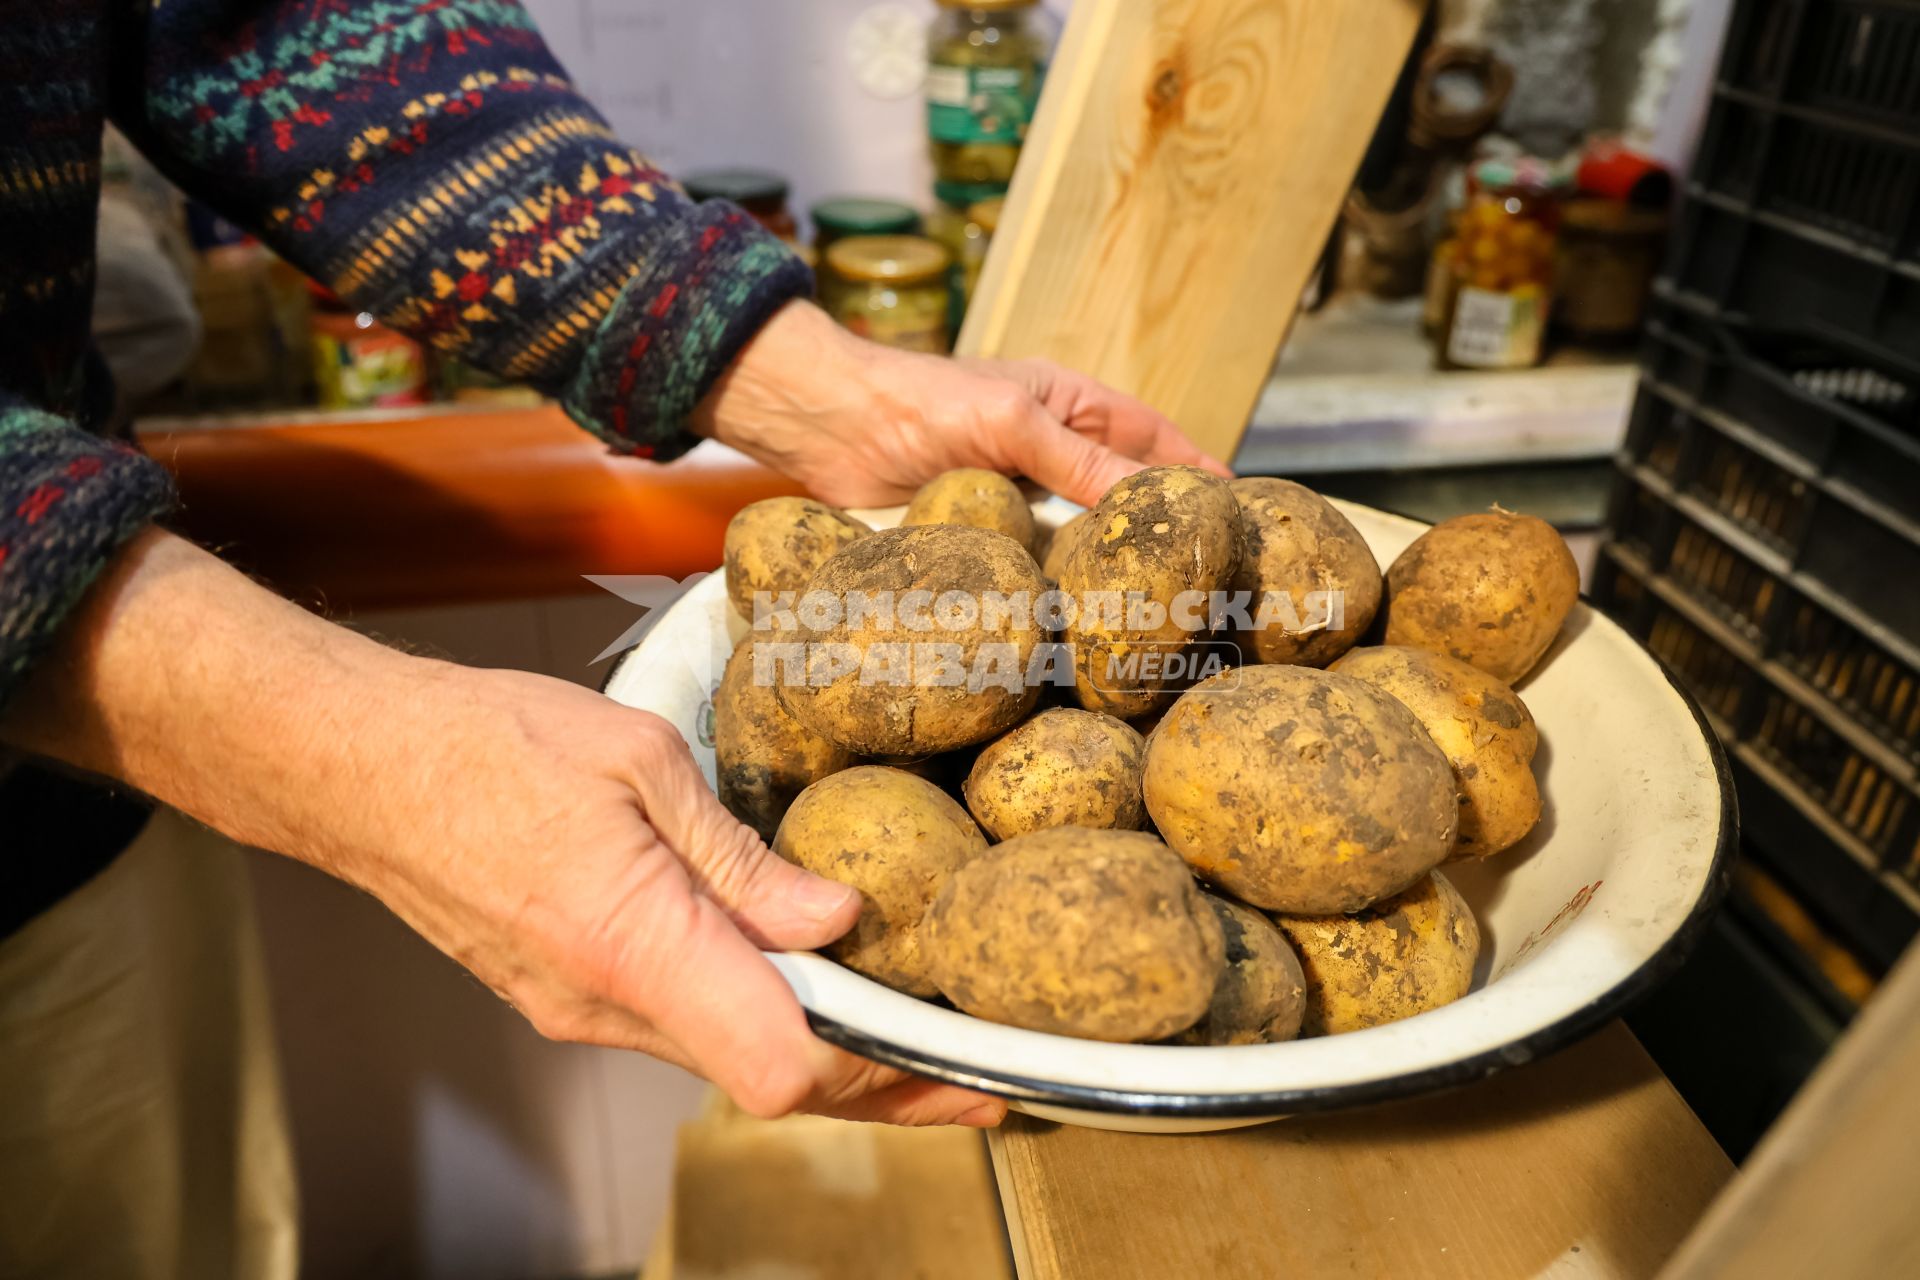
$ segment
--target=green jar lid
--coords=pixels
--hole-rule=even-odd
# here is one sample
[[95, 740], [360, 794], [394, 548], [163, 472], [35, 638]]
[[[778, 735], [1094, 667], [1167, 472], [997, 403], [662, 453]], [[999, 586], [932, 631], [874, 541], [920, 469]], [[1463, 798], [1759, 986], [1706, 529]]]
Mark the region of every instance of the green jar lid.
[[823, 200], [811, 206], [810, 215], [816, 230], [832, 239], [865, 235], [906, 235], [916, 233], [920, 227], [920, 217], [916, 210], [900, 202], [875, 198], [844, 197]]
[[934, 182], [935, 197], [942, 203], [961, 211], [986, 200], [1006, 196], [1009, 186], [1003, 183], [981, 182], [967, 183], [942, 180]]
[[752, 210], [756, 206], [777, 206], [787, 199], [789, 184], [785, 178], [775, 172], [746, 168], [731, 168], [704, 171], [686, 175], [681, 182], [691, 198], [701, 202], [725, 198]]

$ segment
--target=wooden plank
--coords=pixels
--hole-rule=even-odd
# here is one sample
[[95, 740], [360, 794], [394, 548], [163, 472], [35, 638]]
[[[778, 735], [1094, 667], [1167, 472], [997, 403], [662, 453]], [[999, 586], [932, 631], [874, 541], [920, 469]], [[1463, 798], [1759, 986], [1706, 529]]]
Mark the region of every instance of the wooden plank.
[[1104, 1280], [1201, 1275], [1217, 1280], [1266, 1280], [1278, 1276], [1407, 1276], [1495, 1280], [1556, 1276], [1647, 1277], [1672, 1253], [1732, 1171], [1727, 1159], [1625, 1028], [1618, 1024], [1552, 1058], [1453, 1093], [1359, 1111], [1300, 1117], [1257, 1128], [1187, 1136], [1126, 1135], [1014, 1118], [994, 1137], [995, 1163], [1023, 1280]]
[[802, 1116], [767, 1122], [748, 1116], [717, 1095], [701, 1118], [683, 1127], [679, 1137], [669, 1230], [642, 1274], [652, 1280], [656, 1269], [679, 1280], [805, 1280], [912, 1277], [916, 1280], [1012, 1280], [985, 1146], [976, 1131], [961, 1129], [904, 1129]]
[[1913, 1211], [1920, 1182], [1920, 1010], [1920, 947], [1910, 949], [1849, 1031], [1765, 1138], [1662, 1276], [1666, 1280], [1796, 1280], [1810, 1276], [1861, 1277], [1920, 1276], [1920, 1218]]
[[1224, 459], [1233, 453], [1414, 35], [1424, 5], [1415, 0], [1080, 0], [1074, 6], [958, 346], [963, 355], [1050, 357], [1140, 397], [1172, 416], [1195, 441]]

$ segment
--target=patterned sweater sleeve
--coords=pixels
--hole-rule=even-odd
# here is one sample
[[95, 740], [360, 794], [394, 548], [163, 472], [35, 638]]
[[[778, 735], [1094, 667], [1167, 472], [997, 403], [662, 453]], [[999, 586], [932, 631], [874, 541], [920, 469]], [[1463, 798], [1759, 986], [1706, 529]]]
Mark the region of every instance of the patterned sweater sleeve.
[[172, 505], [171, 481], [163, 468], [128, 446], [90, 434], [69, 421], [0, 393], [0, 542], [0, 705], [4, 705], [51, 643], [60, 624], [120, 546]]
[[663, 459], [685, 450], [685, 418], [749, 338], [780, 305], [811, 290], [808, 269], [737, 207], [696, 203], [642, 155], [615, 139], [604, 120], [578, 95], [518, 4], [505, 0], [172, 0], [139, 6], [138, 24], [116, 48], [114, 119], [177, 183], [234, 221], [257, 230], [276, 250], [356, 307], [492, 372], [555, 394], [576, 420], [620, 450]]

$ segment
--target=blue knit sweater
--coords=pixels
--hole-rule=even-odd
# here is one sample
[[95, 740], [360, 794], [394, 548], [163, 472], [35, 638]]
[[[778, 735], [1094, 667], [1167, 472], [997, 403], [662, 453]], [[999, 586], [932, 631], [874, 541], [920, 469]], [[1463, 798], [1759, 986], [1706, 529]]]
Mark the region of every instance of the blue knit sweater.
[[556, 394], [576, 420], [621, 450], [664, 459], [684, 448], [683, 419], [770, 312], [811, 286], [805, 267], [733, 206], [693, 203], [642, 155], [622, 144], [576, 92], [513, 0], [0, 0], [0, 708], [118, 547], [171, 506], [167, 474], [129, 447], [90, 434], [110, 396], [88, 338], [102, 126], [110, 118], [173, 180], [363, 310], [475, 364]]

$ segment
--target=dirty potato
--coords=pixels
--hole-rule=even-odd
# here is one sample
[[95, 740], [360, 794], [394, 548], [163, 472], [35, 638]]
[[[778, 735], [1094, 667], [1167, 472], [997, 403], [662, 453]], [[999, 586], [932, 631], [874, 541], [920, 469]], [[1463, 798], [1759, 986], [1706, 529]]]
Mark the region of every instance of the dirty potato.
[[742, 617], [753, 621], [755, 595], [772, 598], [788, 592], [796, 597], [805, 591], [815, 571], [840, 549], [872, 532], [867, 525], [837, 509], [808, 498], [779, 497], [755, 502], [741, 509], [728, 524], [723, 543], [724, 571], [728, 597]]
[[1052, 531], [1041, 551], [1040, 562], [1043, 576], [1052, 582], [1058, 583], [1067, 558], [1074, 546], [1077, 539], [1086, 528], [1092, 512], [1088, 510], [1080, 512]]
[[1538, 739], [1534, 721], [1519, 696], [1493, 676], [1443, 654], [1398, 645], [1353, 649], [1330, 669], [1360, 679], [1394, 696], [1415, 714], [1452, 765], [1460, 800], [1460, 818], [1454, 859], [1485, 858], [1512, 846], [1529, 832], [1541, 816], [1541, 799], [1531, 766]]
[[987, 851], [988, 843], [961, 806], [934, 785], [897, 769], [861, 765], [836, 773], [807, 788], [792, 804], [771, 843], [775, 853], [814, 873], [855, 887], [862, 895], [862, 911], [852, 931], [823, 950], [831, 958], [894, 989], [925, 998], [937, 994], [928, 965], [923, 923], [930, 905], [957, 872]]
[[1033, 831], [1062, 826], [1136, 830], [1146, 823], [1141, 781], [1145, 743], [1139, 734], [1123, 722], [1106, 715], [1075, 708], [1057, 708], [1039, 712], [981, 750], [967, 776], [964, 792], [969, 810], [989, 836], [1000, 841]]
[[[1248, 661], [1323, 667], [1357, 643], [1374, 620], [1382, 595], [1382, 575], [1370, 548], [1348, 519], [1323, 498], [1301, 484], [1268, 476], [1232, 480], [1229, 486], [1240, 506], [1247, 546], [1231, 589], [1249, 593], [1249, 626], [1236, 626], [1234, 635]], [[1262, 603], [1270, 599], [1273, 607], [1262, 614]]]
[[930, 911], [926, 931], [934, 982], [959, 1009], [986, 1020], [1060, 1034], [1115, 1042], [1161, 1040], [1187, 1028], [1208, 1011], [1223, 968], [1225, 949], [1221, 925], [1182, 863], [1156, 838], [1142, 833], [1060, 827], [1015, 837], [957, 871]]
[[1205, 896], [1221, 925], [1225, 944], [1225, 965], [1208, 1010], [1197, 1024], [1175, 1037], [1175, 1043], [1198, 1045], [1241, 1045], [1291, 1041], [1299, 1032], [1305, 1007], [1304, 981], [1301, 966], [1291, 947], [1270, 920], [1250, 908], [1209, 894]]
[[1579, 595], [1578, 569], [1565, 542], [1553, 527], [1537, 517], [1496, 510], [1444, 520], [1420, 536], [1394, 561], [1387, 574], [1385, 643], [1434, 650], [1470, 664], [1512, 685], [1534, 667], [1554, 640]]
[[[1026, 668], [1047, 633], [1035, 624], [1031, 601], [1046, 590], [1035, 563], [1020, 545], [1002, 534], [970, 526], [937, 525], [884, 530], [852, 544], [821, 566], [797, 612], [792, 641], [804, 646], [804, 678], [782, 679], [777, 688], [783, 704], [801, 725], [863, 755], [919, 758], [989, 740], [1010, 728], [1032, 709], [1041, 690], [1026, 683]], [[891, 603], [893, 612], [852, 608], [855, 598]], [[989, 595], [1011, 604], [995, 608]]]
[[1184, 693], [1155, 730], [1148, 749], [1143, 794], [1158, 831], [1198, 874], [1247, 902], [1266, 909], [1313, 914], [1353, 911], [1406, 888], [1447, 857], [1453, 846], [1459, 809], [1449, 763], [1412, 713], [1394, 698], [1352, 677], [1302, 666], [1252, 666], [1221, 672]]
[[856, 757], [844, 748], [805, 729], [787, 713], [775, 693], [772, 667], [764, 662], [756, 673], [754, 651], [759, 642], [751, 635], [737, 647], [728, 662], [713, 700], [717, 792], [722, 804], [742, 822], [770, 841], [790, 805], [806, 786], [852, 765]]
[[942, 524], [961, 525], [995, 530], [1013, 539], [1031, 552], [1035, 546], [1035, 526], [1029, 504], [1016, 483], [1004, 475], [988, 470], [968, 468], [946, 471], [921, 487], [914, 495], [901, 522], [903, 527]]
[[[1149, 662], [1163, 672], [1168, 659], [1188, 654], [1207, 637], [1208, 593], [1225, 590], [1238, 566], [1244, 543], [1239, 507], [1225, 481], [1194, 466], [1151, 467], [1116, 483], [1096, 506], [1061, 568], [1060, 588], [1078, 602], [1078, 614], [1064, 634], [1074, 649], [1075, 695], [1083, 707], [1127, 719], [1147, 714], [1169, 701], [1181, 683], [1149, 672]], [[1130, 597], [1144, 605], [1136, 619], [1126, 604]], [[1119, 607], [1096, 607], [1101, 597]]]
[[1350, 915], [1278, 915], [1275, 922], [1297, 953], [1305, 979], [1306, 995], [1302, 1036], [1339, 1034], [1396, 1021], [1446, 1005], [1468, 993], [1480, 945], [1479, 929], [1464, 899], [1437, 870], [1403, 893]]

